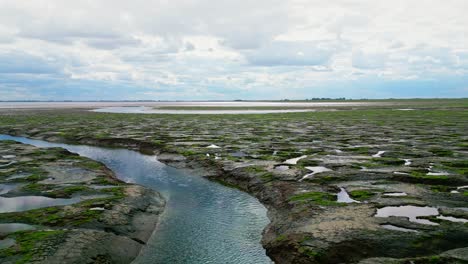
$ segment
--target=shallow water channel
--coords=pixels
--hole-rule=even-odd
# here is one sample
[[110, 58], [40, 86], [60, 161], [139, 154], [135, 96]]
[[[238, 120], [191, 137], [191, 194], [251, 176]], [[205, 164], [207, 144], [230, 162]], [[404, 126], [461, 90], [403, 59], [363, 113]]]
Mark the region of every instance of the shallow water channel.
[[147, 246], [134, 263], [271, 263], [260, 243], [261, 233], [269, 221], [266, 215], [266, 208], [255, 198], [241, 191], [223, 186], [200, 177], [188, 174], [165, 165], [157, 160], [155, 156], [147, 156], [134, 151], [122, 149], [110, 149], [90, 146], [61, 144], [4, 135], [0, 135], [0, 140], [10, 139], [40, 147], [61, 147], [89, 158], [102, 162], [115, 172], [118, 177], [124, 181], [140, 184], [154, 189], [162, 193], [167, 200], [167, 206], [160, 225], [148, 242]]

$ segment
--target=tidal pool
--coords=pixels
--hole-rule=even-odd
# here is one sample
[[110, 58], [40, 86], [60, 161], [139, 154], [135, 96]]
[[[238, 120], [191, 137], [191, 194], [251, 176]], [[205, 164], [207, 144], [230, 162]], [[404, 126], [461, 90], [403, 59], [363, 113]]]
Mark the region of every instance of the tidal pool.
[[381, 156], [387, 151], [377, 151], [379, 152], [371, 156], [377, 158], [383, 157]]
[[423, 216], [435, 216], [439, 215], [438, 209], [433, 207], [425, 206], [427, 207], [423, 207], [408, 205], [403, 206], [389, 206], [378, 209], [375, 217], [384, 217], [397, 216], [406, 217], [412, 222], [429, 225], [439, 225], [426, 219], [417, 218]]
[[405, 228], [392, 225], [388, 224], [384, 224], [386, 225], [382, 225], [380, 226], [386, 229], [394, 231], [409, 232], [415, 232], [415, 233], [419, 231], [411, 229], [409, 229]]
[[74, 197], [69, 199], [57, 198], [51, 198], [43, 196], [29, 196], [7, 197], [0, 197], [0, 213], [13, 212], [18, 212], [47, 207], [54, 206], [58, 206], [74, 204], [87, 199], [106, 197], [102, 195], [95, 195], [93, 196], [82, 196]]
[[468, 220], [463, 218], [458, 218], [450, 216], [445, 216], [441, 215], [436, 217], [439, 219], [453, 222], [466, 223], [468, 223]]
[[305, 179], [306, 179], [310, 178], [316, 174], [324, 172], [327, 172], [332, 171], [332, 170], [322, 166], [316, 166], [314, 167], [304, 167], [308, 170], [312, 171], [311, 173], [307, 174], [301, 178], [301, 181]]
[[344, 188], [340, 188], [340, 192], [337, 195], [337, 202], [342, 203], [360, 203], [359, 201], [352, 199]]
[[204, 178], [189, 174], [165, 165], [157, 161], [155, 156], [147, 156], [134, 151], [122, 149], [109, 149], [89, 146], [61, 144], [4, 135], [0, 135], [0, 140], [9, 139], [41, 147], [62, 147], [68, 150], [104, 163], [116, 173], [117, 177], [127, 182], [137, 183], [154, 189], [162, 193], [167, 200], [167, 207], [158, 228], [134, 263], [255, 263], [271, 263], [260, 243], [262, 230], [269, 222], [266, 213], [266, 208], [255, 198], [243, 192], [211, 182]]
[[296, 165], [298, 161], [307, 157], [307, 155], [305, 155], [298, 157], [289, 159], [285, 161], [284, 160], [284, 164]]
[[407, 196], [407, 193], [403, 192], [395, 192], [391, 193], [384, 193], [383, 196], [397, 197], [406, 196]]

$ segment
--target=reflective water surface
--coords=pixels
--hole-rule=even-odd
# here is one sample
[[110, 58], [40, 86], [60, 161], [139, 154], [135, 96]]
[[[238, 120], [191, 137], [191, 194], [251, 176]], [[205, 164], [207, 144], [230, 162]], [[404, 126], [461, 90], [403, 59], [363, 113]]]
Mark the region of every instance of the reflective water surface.
[[81, 201], [80, 197], [78, 197], [67, 199], [58, 198], [58, 199], [41, 196], [21, 196], [17, 197], [0, 197], [0, 213], [11, 212], [17, 212], [30, 210], [40, 208], [52, 206], [70, 205], [71, 204], [76, 203]]
[[94, 112], [117, 113], [124, 113], [147, 114], [257, 114], [280, 113], [306, 112], [315, 111], [312, 109], [283, 109], [261, 110], [242, 109], [236, 110], [193, 110], [159, 109], [142, 106], [137, 106], [133, 107], [108, 107], [100, 108], [92, 110]]
[[352, 199], [344, 188], [340, 188], [340, 191], [337, 195], [337, 202], [344, 203], [360, 203], [359, 201]]
[[166, 210], [159, 228], [150, 239], [147, 246], [135, 262], [140, 263], [271, 263], [260, 243], [262, 229], [269, 223], [265, 207], [251, 196], [238, 190], [225, 187], [197, 176], [187, 174], [158, 162], [154, 156], [148, 156], [132, 151], [121, 149], [108, 149], [96, 147], [60, 144], [9, 136], [0, 135], [0, 139], [11, 139], [41, 147], [62, 147], [79, 154], [103, 162], [114, 171], [119, 178], [125, 181], [137, 183], [154, 189], [162, 193], [168, 201]]
[[423, 216], [437, 216], [439, 213], [437, 208], [426, 206], [424, 207], [408, 205], [403, 206], [389, 206], [378, 209], [375, 217], [386, 217], [395, 216], [408, 217], [409, 221], [418, 223], [422, 224], [433, 225], [439, 225], [426, 219], [417, 218]]

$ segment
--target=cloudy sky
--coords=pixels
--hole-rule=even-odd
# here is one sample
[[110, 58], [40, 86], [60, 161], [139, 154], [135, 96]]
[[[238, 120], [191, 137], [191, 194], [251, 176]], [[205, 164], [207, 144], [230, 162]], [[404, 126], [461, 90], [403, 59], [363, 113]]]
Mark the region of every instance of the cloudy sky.
[[25, 1], [13, 0], [0, 0], [0, 100], [54, 100], [151, 99], [155, 100], [250, 99], [296, 99], [318, 97], [374, 98], [405, 97], [468, 97], [468, 0], [327, 0], [244, 0], [131, 0], [42, 0]]

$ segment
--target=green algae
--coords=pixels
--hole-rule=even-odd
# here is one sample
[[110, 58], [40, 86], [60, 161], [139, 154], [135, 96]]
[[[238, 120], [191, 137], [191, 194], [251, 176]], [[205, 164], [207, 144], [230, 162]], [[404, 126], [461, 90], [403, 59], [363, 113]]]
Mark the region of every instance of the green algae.
[[6, 258], [14, 260], [14, 263], [17, 264], [29, 263], [36, 257], [40, 255], [50, 249], [41, 245], [45, 244], [47, 241], [54, 240], [63, 240], [66, 234], [66, 231], [58, 230], [52, 230], [48, 231], [22, 231], [14, 233], [8, 236], [15, 239], [17, 246], [11, 247], [6, 249], [0, 250], [0, 259]]
[[333, 205], [340, 205], [342, 204], [336, 202], [337, 197], [335, 196], [337, 195], [321, 192], [306, 192], [294, 195], [289, 198], [289, 201], [296, 202], [311, 202], [318, 205], [328, 206]]
[[358, 201], [366, 200], [376, 195], [376, 191], [374, 190], [354, 190], [349, 192], [348, 192], [351, 198], [352, 197], [353, 199], [360, 200]]

